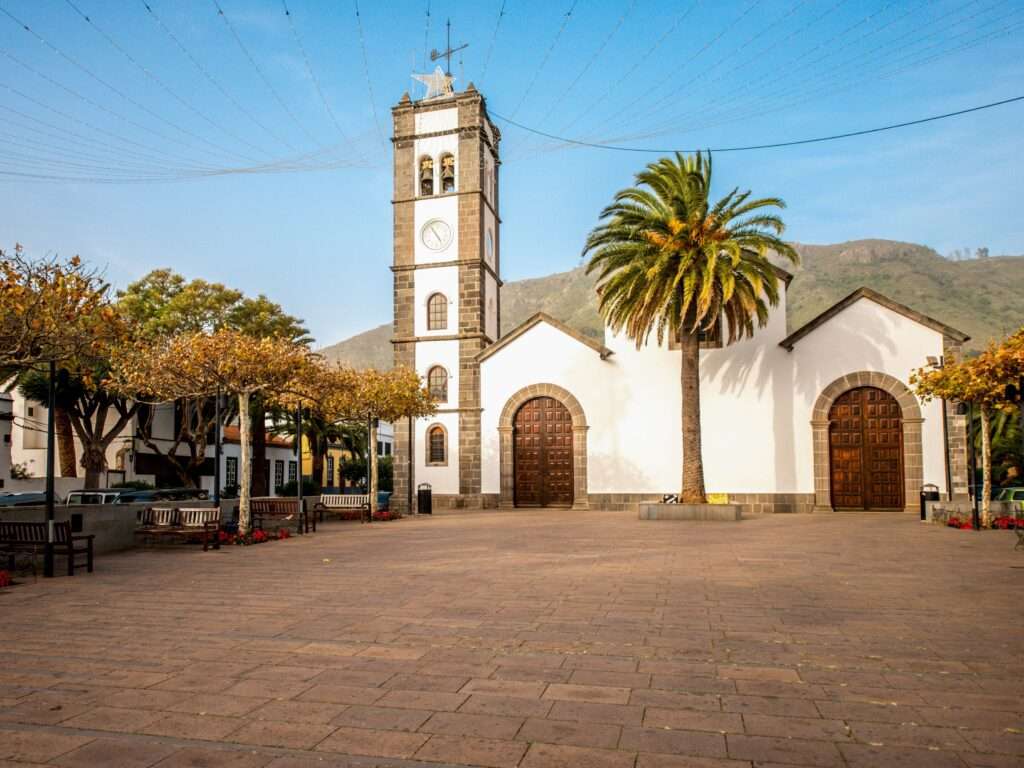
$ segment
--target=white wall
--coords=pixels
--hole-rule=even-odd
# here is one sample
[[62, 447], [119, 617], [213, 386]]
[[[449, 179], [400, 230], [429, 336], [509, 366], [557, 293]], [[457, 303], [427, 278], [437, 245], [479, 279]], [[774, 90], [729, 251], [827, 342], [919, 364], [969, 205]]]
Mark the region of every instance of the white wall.
[[[421, 483], [430, 483], [434, 494], [457, 494], [459, 490], [459, 444], [458, 413], [447, 413], [441, 412], [429, 418], [416, 420], [414, 427], [415, 443], [415, 464], [414, 481], [417, 485]], [[426, 436], [428, 428], [438, 423], [446, 429], [448, 437], [448, 453], [446, 466], [430, 466], [426, 464], [427, 451]]]
[[0, 393], [0, 489], [10, 490], [9, 486], [11, 479], [10, 471], [11, 467], [11, 435], [12, 423], [10, 419], [13, 407], [13, 399], [5, 393]]
[[[778, 307], [755, 337], [720, 349], [701, 351], [701, 399], [706, 486], [709, 492], [813, 493], [813, 461], [810, 420], [814, 402], [825, 387], [841, 375], [863, 370], [884, 372], [907, 383], [911, 370], [925, 364], [926, 356], [942, 354], [941, 335], [865, 298], [800, 340], [792, 353], [778, 345], [785, 336], [785, 306]], [[679, 352], [651, 344], [638, 351], [630, 340], [609, 335], [606, 343], [615, 353], [604, 360], [592, 349], [548, 324], [541, 323], [482, 363], [483, 493], [498, 493], [500, 487], [498, 421], [506, 401], [521, 388], [536, 383], [553, 383], [571, 392], [581, 403], [588, 423], [588, 480], [590, 493], [665, 493], [679, 489], [681, 462]], [[943, 446], [940, 404], [923, 407], [924, 479], [944, 489]]]
[[443, 131], [454, 130], [458, 127], [458, 111], [456, 106], [449, 109], [415, 112], [414, 130], [416, 134], [434, 133]]
[[459, 340], [446, 340], [441, 341], [420, 342], [416, 344], [416, 355], [415, 366], [417, 372], [426, 382], [429, 369], [436, 365], [442, 366], [448, 372], [448, 402], [438, 404], [440, 408], [459, 408], [458, 378], [459, 374]]
[[500, 332], [499, 323], [499, 289], [497, 281], [489, 273], [485, 273], [484, 280], [484, 301], [485, 321], [484, 332], [494, 341], [498, 340]]
[[[416, 264], [421, 264], [453, 261], [458, 259], [459, 224], [458, 213], [458, 196], [448, 195], [449, 196], [420, 198], [414, 205], [414, 259]], [[451, 229], [451, 239], [446, 248], [436, 251], [426, 247], [422, 241], [421, 234], [423, 226], [432, 219], [442, 219]]]

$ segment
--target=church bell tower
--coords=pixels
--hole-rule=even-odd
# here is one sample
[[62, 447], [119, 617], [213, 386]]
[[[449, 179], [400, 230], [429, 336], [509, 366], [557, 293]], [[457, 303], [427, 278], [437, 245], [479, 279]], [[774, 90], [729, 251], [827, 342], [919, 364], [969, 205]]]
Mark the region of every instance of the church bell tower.
[[407, 93], [393, 109], [394, 189], [393, 193], [394, 363], [416, 370], [427, 383], [438, 405], [435, 416], [395, 424], [394, 507], [402, 512], [413, 512], [417, 484], [430, 483], [436, 506], [481, 505], [481, 399], [478, 354], [499, 337], [500, 310], [498, 182], [500, 133], [488, 117], [484, 97], [471, 84], [461, 93], [452, 91], [451, 78], [438, 67], [433, 74], [415, 76], [428, 87], [426, 97], [412, 102]]

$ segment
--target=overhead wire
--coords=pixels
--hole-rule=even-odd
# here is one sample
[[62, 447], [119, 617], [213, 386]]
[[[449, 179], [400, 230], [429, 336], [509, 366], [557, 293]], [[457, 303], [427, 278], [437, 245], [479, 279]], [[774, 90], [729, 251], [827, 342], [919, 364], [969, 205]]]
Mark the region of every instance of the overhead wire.
[[[265, 153], [264, 149], [255, 145], [219, 123], [197, 107], [171, 87], [151, 69], [140, 62], [111, 35], [101, 27], [72, 0], [64, 0], [67, 5], [131, 64], [172, 98], [193, 114], [216, 130], [221, 132], [236, 142], [246, 145], [258, 153]], [[259, 162], [256, 157], [225, 147], [223, 149], [226, 153], [250, 162]]]
[[310, 141], [315, 146], [322, 147], [323, 145], [296, 116], [269, 79], [263, 70], [256, 61], [218, 0], [211, 0], [219, 15], [223, 21], [230, 34], [265, 86], [288, 117]]
[[[507, 0], [501, 0], [501, 1], [493, 33], [485, 55], [484, 64], [481, 71], [480, 79], [481, 83], [486, 82], [486, 77], [492, 57], [501, 24], [504, 17]], [[428, 1], [428, 28], [429, 26], [429, 0]]]
[[[789, 103], [782, 100], [795, 96], [799, 97], [798, 103], [803, 103], [819, 93], [837, 90], [849, 82], [841, 75], [837, 78], [834, 73], [844, 68], [852, 72], [854, 84], [872, 79], [887, 65], [894, 63], [899, 64], [976, 31], [975, 29], [966, 29], [952, 37], [942, 38], [922, 50], [912, 50], [921, 44], [985, 13], [1007, 1], [1003, 1], [983, 9], [966, 18], [959, 19], [949, 26], [933, 31], [898, 47], [903, 54], [892, 61], [873, 58], [874, 54], [894, 47], [896, 43], [902, 43], [906, 38], [948, 18], [949, 13], [925, 23], [916, 25], [893, 40], [886, 40], [867, 51], [827, 68], [815, 66], [831, 56], [826, 54], [798, 69], [812, 69], [809, 76], [780, 92], [766, 93], [753, 101], [754, 112], [749, 109], [749, 103], [731, 112], [714, 112], [710, 117], [717, 115], [738, 119], [746, 115], [761, 116], [767, 106], [769, 112], [775, 112], [784, 104]], [[672, 125], [646, 135], [651, 136], [677, 131], [684, 116], [680, 115], [672, 121]], [[974, 45], [986, 41], [990, 33], [984, 33]], [[716, 106], [720, 107], [733, 103], [737, 99], [728, 99]], [[812, 92], [807, 87], [818, 81], [822, 81]], [[698, 117], [702, 114], [706, 114], [710, 111], [706, 108], [695, 113]], [[982, 27], [1002, 19], [991, 19], [983, 23]], [[958, 47], [940, 55], [948, 55], [962, 49]], [[867, 33], [859, 39], [865, 39], [875, 33]], [[964, 6], [960, 6], [959, 10], [974, 4], [970, 2]], [[870, 67], [864, 68], [865, 62], [870, 62]], [[769, 85], [780, 81], [776, 78]], [[881, 29], [891, 26], [891, 22]], [[849, 47], [849, 43], [841, 48]]]
[[564, 15], [561, 23], [554, 37], [528, 83], [518, 103], [512, 111], [513, 117], [519, 110], [525, 102], [550, 58], [570, 21], [573, 12], [579, 0], [573, 0], [568, 10]]
[[117, 95], [125, 101], [156, 120], [180, 132], [201, 143], [206, 144], [223, 153], [224, 149], [190, 130], [179, 125], [165, 118], [127, 94], [101, 77], [45, 38], [20, 19], [9, 12], [4, 6], [0, 5], [0, 12], [22, 28], [47, 48], [93, 80]]
[[379, 138], [382, 143], [386, 144], [386, 140], [379, 121], [377, 113], [375, 99], [370, 72], [364, 33], [359, 6], [358, 0], [354, 0], [355, 12], [358, 34], [362, 56], [363, 68], [370, 104], [373, 121]]
[[704, 152], [719, 153], [750, 151], [791, 147], [825, 142], [878, 133], [942, 120], [958, 116], [981, 111], [1017, 102], [1024, 101], [1024, 94], [960, 110], [899, 123], [872, 128], [806, 139], [751, 145], [716, 147], [701, 147], [688, 149], [636, 147], [591, 142], [555, 135], [530, 127], [492, 111], [494, 117], [521, 130], [561, 142], [597, 149], [622, 152], [663, 154]]
[[166, 24], [153, 8], [151, 3], [144, 0], [139, 1], [153, 19], [186, 57], [190, 60], [193, 65], [214, 88], [242, 114], [252, 123], [293, 152], [298, 152], [297, 148], [285, 137], [268, 127], [254, 114], [238, 101], [184, 44]]
[[636, 58], [631, 67], [626, 70], [616, 81], [585, 106], [582, 110], [578, 111], [576, 116], [561, 127], [560, 132], [567, 132], [582, 119], [590, 114], [596, 104], [602, 104], [626, 82], [646, 61], [650, 59], [661, 46], [692, 13], [700, 4], [703, 0], [694, 0], [682, 13], [678, 14], [672, 23], [667, 27], [653, 45], [648, 48], [642, 56]]
[[631, 0], [629, 4], [619, 17], [611, 30], [574, 78], [553, 102], [547, 112], [540, 118], [539, 122], [544, 123], [554, 110], [564, 104], [567, 97], [600, 57], [636, 7], [638, 0]]
[[293, 37], [303, 59], [307, 73], [314, 85], [321, 102], [340, 136], [347, 142], [349, 139], [324, 93], [319, 80], [314, 71], [309, 57], [290, 11], [286, 0], [280, 0]]
[[423, 69], [426, 70], [429, 53], [429, 35], [431, 23], [431, 0], [427, 0], [426, 5], [424, 37], [423, 60]]

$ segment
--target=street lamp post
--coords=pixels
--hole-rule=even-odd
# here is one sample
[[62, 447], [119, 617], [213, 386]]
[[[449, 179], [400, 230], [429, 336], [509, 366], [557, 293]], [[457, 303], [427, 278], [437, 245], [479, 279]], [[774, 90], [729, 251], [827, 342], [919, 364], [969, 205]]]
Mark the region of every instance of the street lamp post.
[[50, 360], [49, 367], [47, 430], [46, 473], [46, 508], [47, 538], [44, 550], [44, 577], [54, 577], [54, 528], [55, 506], [55, 427], [54, 412], [55, 408], [56, 368], [56, 361]]
[[215, 400], [215, 421], [214, 428], [215, 458], [214, 479], [213, 498], [215, 506], [219, 508], [220, 504], [221, 488], [221, 444], [222, 440], [221, 429], [221, 394], [218, 387]]

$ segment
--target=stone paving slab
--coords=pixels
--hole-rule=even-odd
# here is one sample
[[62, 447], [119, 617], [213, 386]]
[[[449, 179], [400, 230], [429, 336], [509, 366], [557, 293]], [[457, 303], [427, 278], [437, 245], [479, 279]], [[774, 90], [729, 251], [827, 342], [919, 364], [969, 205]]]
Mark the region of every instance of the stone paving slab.
[[103, 556], [94, 574], [33, 581], [0, 592], [0, 768], [35, 766], [74, 768], [333, 768], [473, 766], [491, 768], [735, 768], [862, 767], [997, 768], [1024, 765], [1024, 619], [1021, 608], [1024, 556], [1014, 554], [1012, 532], [972, 533], [924, 525], [904, 514], [769, 515], [725, 527], [685, 523], [651, 526], [624, 512], [519, 511], [466, 513], [372, 525], [325, 524], [318, 534], [254, 547], [206, 552], [172, 546]]

